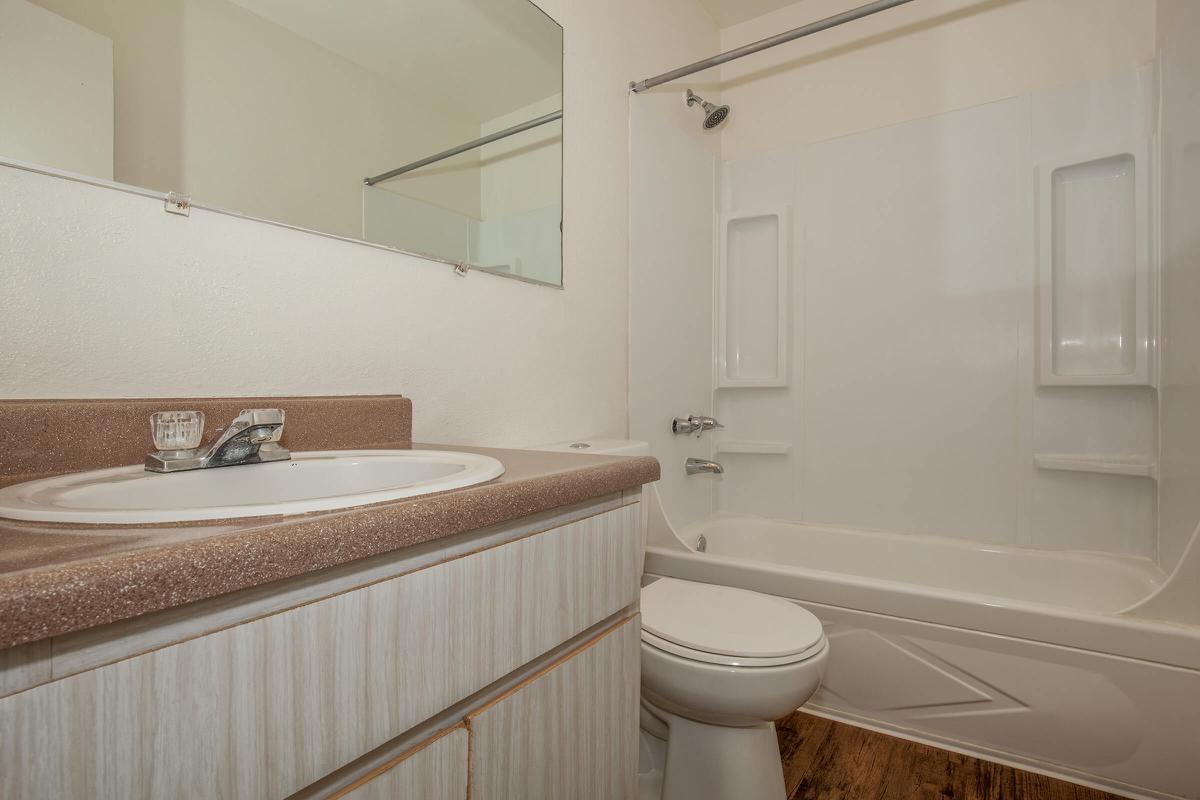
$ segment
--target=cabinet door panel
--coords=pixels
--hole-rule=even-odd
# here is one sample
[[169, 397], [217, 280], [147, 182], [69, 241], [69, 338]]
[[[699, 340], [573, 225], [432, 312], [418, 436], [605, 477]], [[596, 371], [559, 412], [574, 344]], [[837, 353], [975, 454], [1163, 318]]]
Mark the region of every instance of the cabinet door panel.
[[525, 800], [607, 800], [636, 797], [638, 730], [640, 620], [635, 617], [519, 689], [473, 715], [469, 722], [473, 738], [471, 760], [472, 800], [505, 800], [519, 797]]
[[467, 793], [468, 771], [468, 735], [465, 728], [460, 727], [422, 747], [377, 776], [341, 796], [343, 800], [465, 800]]

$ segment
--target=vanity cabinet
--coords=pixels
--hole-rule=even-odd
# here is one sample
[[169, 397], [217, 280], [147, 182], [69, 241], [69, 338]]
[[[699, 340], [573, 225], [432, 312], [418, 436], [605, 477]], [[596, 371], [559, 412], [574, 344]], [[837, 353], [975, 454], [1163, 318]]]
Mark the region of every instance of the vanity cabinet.
[[[574, 521], [449, 558], [445, 561], [63, 677], [54, 668], [52, 681], [0, 699], [0, 798], [285, 798], [346, 769], [441, 714], [462, 715], [445, 721], [446, 734], [351, 789], [307, 796], [458, 798], [470, 741], [471, 798], [631, 796], [636, 770], [638, 666], [639, 504], [618, 497], [582, 510]], [[551, 666], [538, 662], [566, 650]]]

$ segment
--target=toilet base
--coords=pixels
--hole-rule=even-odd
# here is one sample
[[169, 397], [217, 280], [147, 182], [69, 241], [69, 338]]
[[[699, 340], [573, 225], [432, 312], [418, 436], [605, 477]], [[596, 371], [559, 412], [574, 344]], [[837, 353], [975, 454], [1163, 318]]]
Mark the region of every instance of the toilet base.
[[640, 733], [637, 800], [662, 800], [663, 771], [665, 767], [667, 745], [665, 739], [659, 738], [643, 729]]
[[651, 706], [650, 713], [667, 725], [666, 761], [663, 771], [661, 800], [785, 800], [786, 791], [774, 723], [768, 722], [746, 727], [726, 727], [694, 721]]

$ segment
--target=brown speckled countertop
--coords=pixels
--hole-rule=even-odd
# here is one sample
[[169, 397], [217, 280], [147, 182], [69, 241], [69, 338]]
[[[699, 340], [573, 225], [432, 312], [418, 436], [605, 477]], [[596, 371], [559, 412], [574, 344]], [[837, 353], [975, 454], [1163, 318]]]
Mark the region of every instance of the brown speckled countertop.
[[[104, 527], [0, 521], [0, 649], [105, 624], [330, 567], [633, 488], [659, 478], [659, 464], [651, 457], [592, 456], [567, 453], [421, 445], [425, 449], [467, 450], [495, 457], [505, 465], [505, 475], [486, 483], [442, 493], [329, 512], [172, 525]], [[376, 432], [376, 442], [345, 441], [319, 443], [300, 435], [289, 443], [294, 449], [334, 449], [338, 447], [405, 447], [412, 412], [407, 400], [391, 397], [391, 403], [402, 403], [399, 432]], [[0, 446], [8, 423], [28, 421], [29, 408], [0, 403]], [[14, 473], [41, 473], [24, 463], [3, 482], [12, 482]], [[129, 416], [145, 418], [140, 407], [129, 410]], [[79, 468], [96, 468], [110, 464], [98, 463]]]

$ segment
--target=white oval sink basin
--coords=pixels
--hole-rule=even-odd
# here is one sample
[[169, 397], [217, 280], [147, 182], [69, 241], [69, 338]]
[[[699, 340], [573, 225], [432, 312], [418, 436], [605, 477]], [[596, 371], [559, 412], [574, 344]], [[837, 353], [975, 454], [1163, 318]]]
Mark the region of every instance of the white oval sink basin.
[[166, 474], [148, 472], [140, 465], [69, 474], [23, 483], [0, 489], [0, 517], [19, 520], [91, 524], [159, 523], [292, 514], [338, 509], [416, 496], [469, 486], [499, 477], [505, 469], [495, 458], [466, 452], [416, 450], [354, 450], [293, 453], [291, 461], [204, 469]]

